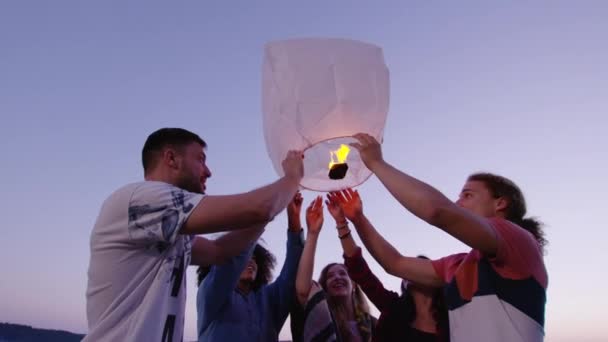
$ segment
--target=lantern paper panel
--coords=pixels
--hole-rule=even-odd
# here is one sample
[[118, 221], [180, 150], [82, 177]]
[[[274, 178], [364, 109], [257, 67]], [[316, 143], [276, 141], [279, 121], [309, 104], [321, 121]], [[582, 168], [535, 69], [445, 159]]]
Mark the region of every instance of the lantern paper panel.
[[[367, 133], [382, 141], [389, 103], [389, 73], [385, 64], [382, 49], [374, 45], [354, 40], [319, 38], [305, 38], [271, 42], [265, 48], [262, 77], [262, 100], [264, 133], [268, 153], [278, 174], [283, 175], [281, 163], [289, 150], [304, 150], [304, 160], [305, 176], [301, 183], [304, 188], [317, 191], [332, 191], [356, 186], [364, 182], [372, 174], [361, 161], [356, 149], [351, 148], [343, 162], [336, 161], [338, 151], [344, 152], [354, 140], [351, 136], [360, 132]], [[332, 161], [347, 167], [329, 170]]]

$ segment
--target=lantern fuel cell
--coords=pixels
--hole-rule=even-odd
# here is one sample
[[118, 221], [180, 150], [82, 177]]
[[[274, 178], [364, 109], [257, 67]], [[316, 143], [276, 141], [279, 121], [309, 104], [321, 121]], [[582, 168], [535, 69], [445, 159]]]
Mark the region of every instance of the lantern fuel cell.
[[342, 144], [338, 150], [334, 151], [330, 151], [331, 156], [331, 160], [329, 164], [329, 172], [328, 176], [330, 179], [337, 180], [343, 179], [346, 175], [348, 168], [346, 161], [350, 151], [349, 147], [343, 144]]
[[357, 150], [349, 148], [349, 144], [357, 141], [352, 136], [357, 133], [367, 133], [382, 141], [389, 104], [389, 73], [384, 61], [382, 49], [375, 45], [353, 40], [326, 38], [305, 38], [270, 42], [265, 46], [262, 74], [262, 101], [264, 133], [267, 150], [274, 167], [279, 175], [283, 174], [281, 163], [289, 150], [304, 150], [304, 176], [300, 185], [306, 189], [325, 192], [358, 186], [372, 175], [362, 162]]
[[330, 169], [328, 176], [331, 179], [336, 180], [343, 179], [345, 176], [348, 169], [348, 165], [345, 163], [337, 163], [339, 164], [334, 164]]

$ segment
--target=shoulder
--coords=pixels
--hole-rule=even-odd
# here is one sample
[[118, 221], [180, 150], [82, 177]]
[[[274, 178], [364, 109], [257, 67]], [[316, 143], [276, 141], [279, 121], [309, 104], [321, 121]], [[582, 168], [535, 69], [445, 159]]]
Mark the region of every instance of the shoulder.
[[197, 204], [205, 196], [202, 194], [193, 193], [170, 184], [164, 182], [154, 181], [145, 181], [133, 184], [125, 188], [125, 192], [131, 194], [129, 202], [130, 207], [140, 207], [145, 206], [181, 208], [186, 208], [190, 211], [193, 205]]
[[436, 274], [446, 283], [450, 282], [459, 267], [471, 252], [469, 253], [459, 253], [446, 256], [439, 259], [432, 260], [431, 263], [434, 269]]
[[137, 189], [146, 183], [148, 183], [144, 181], [139, 181], [141, 182], [136, 182], [124, 185], [120, 187], [115, 190], [105, 199], [104, 203], [111, 201], [121, 200], [122, 199], [129, 200], [132, 195], [135, 191]]
[[527, 242], [531, 242], [536, 244], [536, 240], [532, 234], [518, 225], [512, 222], [502, 218], [489, 218], [488, 221], [490, 225], [494, 230], [500, 238], [507, 239], [516, 239]]

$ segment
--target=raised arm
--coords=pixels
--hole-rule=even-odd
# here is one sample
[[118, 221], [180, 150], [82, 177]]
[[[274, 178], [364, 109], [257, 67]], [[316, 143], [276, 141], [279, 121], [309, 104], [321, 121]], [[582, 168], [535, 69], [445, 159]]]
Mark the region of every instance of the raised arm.
[[296, 279], [296, 296], [299, 303], [303, 306], [305, 305], [312, 286], [312, 276], [314, 268], [314, 261], [318, 237], [323, 223], [323, 205], [322, 198], [319, 196], [310, 204], [306, 211], [307, 237], [299, 264]]
[[303, 176], [302, 152], [296, 151], [290, 151], [282, 164], [285, 176], [271, 184], [243, 194], [220, 196], [207, 196], [201, 200], [180, 230], [181, 234], [202, 234], [228, 230], [244, 229], [258, 223], [266, 223], [272, 220], [279, 212], [283, 210], [292, 199], [298, 189], [300, 180]]
[[286, 257], [279, 275], [275, 281], [262, 289], [262, 291], [268, 291], [271, 304], [271, 314], [276, 326], [282, 326], [287, 318], [294, 294], [295, 282], [299, 261], [303, 250], [302, 231], [300, 220], [301, 207], [303, 199], [299, 191], [287, 208], [288, 222]]
[[354, 255], [359, 248], [353, 238], [351, 234], [350, 230], [348, 226], [348, 222], [340, 205], [340, 203], [337, 197], [339, 196], [340, 192], [331, 192], [327, 195], [327, 199], [325, 202], [328, 210], [334, 219], [336, 224], [337, 233], [345, 256], [350, 257]]
[[407, 279], [423, 285], [438, 287], [443, 285], [442, 281], [437, 275], [430, 261], [413, 257], [407, 257], [402, 255], [387, 241], [379, 234], [367, 218], [363, 213], [362, 204], [360, 197], [357, 191], [348, 189], [339, 193], [336, 197], [346, 217], [352, 221], [359, 235], [365, 246], [372, 256], [385, 270], [388, 273], [398, 277]]
[[211, 240], [203, 237], [198, 236], [193, 240], [192, 247], [191, 265], [207, 266], [221, 264], [223, 264], [231, 258], [240, 254], [261, 236], [267, 223], [261, 223], [249, 228], [230, 232], [222, 236], [215, 240]]
[[199, 329], [204, 330], [208, 327], [211, 322], [218, 318], [221, 311], [230, 300], [232, 294], [238, 283], [241, 273], [251, 258], [255, 247], [255, 243], [251, 243], [250, 246], [239, 254], [231, 258], [221, 265], [212, 265], [209, 272], [199, 286], [197, 294], [197, 313], [200, 324]]
[[464, 209], [459, 207], [440, 192], [431, 186], [398, 170], [383, 160], [381, 149], [380, 145], [374, 137], [366, 134], [358, 134], [354, 136], [359, 142], [351, 145], [358, 150], [364, 163], [378, 178], [395, 198], [410, 212], [424, 221], [441, 229], [471, 247], [491, 256], [496, 254], [497, 246], [497, 238], [494, 231], [486, 220]]
[[371, 271], [362, 256], [361, 249], [357, 245], [348, 226], [348, 222], [341, 207], [339, 197], [341, 192], [330, 192], [327, 196], [326, 207], [336, 222], [337, 234], [342, 246], [344, 253], [345, 266], [351, 279], [358, 284], [366, 295], [380, 311], [385, 310], [388, 306], [400, 296], [396, 293], [385, 289], [383, 285]]

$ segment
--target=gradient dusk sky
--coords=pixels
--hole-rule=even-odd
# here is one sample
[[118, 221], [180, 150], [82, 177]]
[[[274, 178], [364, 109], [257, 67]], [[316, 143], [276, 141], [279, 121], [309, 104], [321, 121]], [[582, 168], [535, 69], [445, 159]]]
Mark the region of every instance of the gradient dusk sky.
[[[147, 134], [163, 126], [184, 127], [201, 135], [208, 143], [208, 164], [214, 173], [207, 186], [210, 194], [240, 193], [273, 181], [277, 177], [266, 152], [262, 128], [261, 99], [261, 66], [265, 42], [300, 37], [335, 37], [362, 40], [382, 47], [391, 76], [391, 101], [383, 146], [385, 159], [406, 172], [429, 183], [455, 199], [468, 173], [482, 170], [503, 174], [518, 183], [527, 197], [529, 213], [547, 223], [549, 285], [546, 312], [546, 341], [608, 341], [608, 330], [602, 308], [608, 308], [608, 298], [602, 291], [608, 279], [601, 266], [608, 240], [602, 212], [606, 210], [608, 126], [608, 1], [385, 1], [308, 1], [304, 4], [281, 1], [9, 1], [0, 1], [0, 145], [3, 162], [0, 171], [2, 233], [0, 243], [0, 321], [86, 333], [85, 292], [89, 250], [89, 235], [102, 201], [118, 187], [141, 179], [140, 151]], [[366, 213], [381, 233], [406, 255], [425, 254], [432, 258], [467, 250], [465, 245], [407, 213], [373, 177], [360, 187]], [[318, 247], [315, 277], [326, 263], [342, 260], [339, 243], [327, 211], [326, 226]], [[285, 253], [286, 215], [280, 214], [269, 226], [263, 238], [276, 254], [280, 269]], [[195, 280], [193, 268], [189, 272], [185, 339], [196, 339]], [[386, 274], [365, 251], [364, 255], [386, 287], [397, 290], [400, 280]], [[306, 203], [317, 193], [304, 192]], [[288, 323], [280, 336], [290, 337]]]

